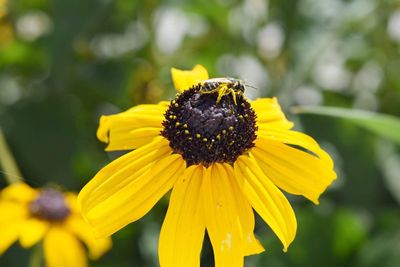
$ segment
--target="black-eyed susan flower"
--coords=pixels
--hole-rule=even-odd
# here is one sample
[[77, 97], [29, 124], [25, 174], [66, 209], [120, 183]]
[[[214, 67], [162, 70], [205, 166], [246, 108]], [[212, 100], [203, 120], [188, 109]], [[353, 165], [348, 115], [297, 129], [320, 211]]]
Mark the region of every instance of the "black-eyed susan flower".
[[290, 204], [280, 189], [292, 194], [302, 195], [317, 204], [319, 196], [336, 177], [331, 159], [312, 138], [304, 134], [291, 130], [293, 124], [287, 120], [275, 98], [268, 98], [249, 101], [241, 92], [244, 88], [240, 81], [232, 79], [208, 79], [208, 72], [199, 64], [191, 71], [172, 70], [172, 77], [178, 93], [174, 100], [153, 105], [140, 105], [119, 114], [101, 117], [98, 138], [108, 144], [107, 150], [133, 150], [104, 167], [82, 190], [78, 198], [84, 216], [100, 236], [107, 236], [145, 215], [163, 195], [172, 189], [169, 207], [161, 230], [159, 242], [159, 258], [161, 267], [186, 267], [199, 266], [201, 249], [205, 232], [209, 235], [214, 251], [216, 266], [223, 267], [243, 266], [244, 256], [259, 253], [264, 250], [254, 235], [254, 219], [253, 208], [271, 228], [282, 242], [285, 251], [295, 236], [297, 225], [295, 215]]
[[22, 247], [29, 248], [43, 240], [43, 249], [46, 267], [83, 267], [87, 266], [87, 259], [83, 245], [84, 242], [89, 250], [90, 257], [97, 260], [103, 253], [111, 248], [111, 238], [106, 238], [96, 239], [92, 229], [83, 219], [78, 211], [76, 199], [76, 195], [72, 193], [63, 193], [55, 189], [46, 189], [36, 190], [23, 183], [16, 183], [7, 187], [0, 192], [0, 255], [18, 239]]

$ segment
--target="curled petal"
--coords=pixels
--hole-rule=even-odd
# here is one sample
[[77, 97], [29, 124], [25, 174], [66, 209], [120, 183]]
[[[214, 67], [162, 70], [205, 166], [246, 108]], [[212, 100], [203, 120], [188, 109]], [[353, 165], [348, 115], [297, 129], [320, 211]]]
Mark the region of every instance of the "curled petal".
[[[312, 154], [270, 139], [260, 137], [256, 142], [256, 147], [252, 148], [252, 153], [263, 171], [277, 186], [289, 193], [298, 195], [302, 195], [317, 204], [319, 197], [332, 182], [336, 177], [331, 159], [315, 142], [311, 142], [308, 138], [296, 142], [297, 145], [302, 145], [302, 147], [314, 153]], [[299, 136], [304, 137], [304, 135]]]
[[172, 79], [175, 87], [178, 92], [182, 92], [188, 89], [197, 84], [203, 80], [207, 80], [208, 78], [208, 73], [206, 69], [201, 65], [196, 65], [193, 69], [189, 71], [176, 69], [177, 68], [172, 68], [171, 71]]
[[284, 247], [285, 252], [292, 241], [293, 241], [296, 233], [297, 225], [295, 215], [289, 202], [283, 194], [265, 175], [261, 170], [254, 159], [252, 159], [247, 156], [241, 156], [235, 163], [234, 169], [236, 178], [239, 184], [241, 185], [246, 196], [252, 206], [263, 219], [271, 228], [281, 241]]
[[97, 133], [97, 137], [101, 141], [108, 144], [106, 151], [121, 150], [128, 150], [135, 149], [151, 142], [155, 137], [159, 136], [162, 129], [162, 122], [164, 118], [163, 114], [166, 110], [169, 102], [161, 102], [158, 104], [145, 104], [134, 107], [124, 112], [115, 115], [101, 116], [100, 123]]
[[257, 126], [261, 129], [268, 129], [272, 128], [285, 129], [289, 129], [293, 127], [293, 123], [287, 120], [285, 115], [282, 110], [276, 98], [261, 98], [251, 102], [251, 106], [257, 114]]
[[266, 130], [264, 129], [260, 129], [257, 133], [259, 137], [263, 138], [282, 143], [292, 145], [298, 146], [314, 154], [326, 163], [328, 167], [333, 168], [333, 161], [329, 155], [323, 150], [313, 138], [303, 133], [295, 131], [290, 130], [278, 129], [270, 129]]

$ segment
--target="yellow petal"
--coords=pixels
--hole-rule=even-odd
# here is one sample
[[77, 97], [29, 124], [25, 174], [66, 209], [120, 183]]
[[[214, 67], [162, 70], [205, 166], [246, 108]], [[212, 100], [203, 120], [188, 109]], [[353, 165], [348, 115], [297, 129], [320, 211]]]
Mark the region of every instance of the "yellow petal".
[[203, 242], [205, 231], [205, 226], [201, 209], [201, 197], [202, 167], [196, 166], [191, 166], [186, 170], [184, 175], [175, 183], [172, 193], [167, 213], [161, 229], [159, 244], [159, 258], [161, 267], [196, 267], [200, 266], [200, 254]]
[[31, 218], [23, 222], [22, 228], [20, 234], [20, 243], [22, 247], [27, 248], [31, 247], [32, 246], [41, 240], [42, 240], [49, 228], [49, 223], [45, 221], [36, 219], [35, 218]]
[[264, 251], [264, 249], [260, 243], [254, 235], [254, 229], [255, 225], [254, 214], [252, 208], [250, 204], [244, 195], [242, 190], [234, 177], [234, 172], [232, 167], [228, 164], [223, 164], [223, 166], [228, 175], [230, 183], [234, 197], [235, 205], [237, 212], [239, 220], [237, 220], [238, 226], [240, 230], [242, 238], [242, 243], [244, 247], [244, 255], [246, 256], [260, 253]]
[[234, 169], [236, 178], [241, 186], [248, 200], [256, 211], [271, 228], [282, 242], [285, 252], [295, 236], [297, 227], [296, 219], [289, 202], [283, 194], [263, 173], [255, 161], [247, 156], [241, 156], [235, 163]]
[[0, 224], [0, 254], [1, 256], [4, 252], [6, 250], [18, 239], [21, 228], [22, 222], [20, 221], [16, 221], [12, 223]]
[[319, 157], [319, 158], [325, 162], [325, 164], [331, 168], [333, 168], [333, 162], [331, 158], [325, 151], [321, 149], [317, 142], [311, 137], [303, 133], [295, 131], [290, 130], [278, 129], [270, 129], [266, 130], [260, 129], [257, 134], [260, 138], [265, 138], [270, 140], [287, 144], [294, 145], [301, 147], [313, 153]]
[[101, 116], [100, 123], [97, 134], [98, 139], [108, 144], [106, 150], [110, 151], [115, 150], [129, 150], [134, 149], [149, 143], [156, 137], [159, 136], [162, 129], [162, 122], [164, 119], [163, 113], [164, 114], [170, 102], [161, 102], [158, 104], [146, 104], [137, 106], [118, 114], [106, 116]]
[[77, 199], [77, 195], [76, 194], [71, 192], [66, 192], [68, 193], [64, 193], [65, 200], [68, 207], [71, 211], [71, 213], [76, 214], [80, 214], [80, 211]]
[[47, 234], [44, 239], [44, 252], [46, 267], [87, 267], [87, 261], [84, 249], [81, 243], [70, 233], [63, 229], [59, 227], [52, 227]]
[[178, 92], [182, 92], [188, 89], [197, 84], [203, 80], [207, 80], [209, 76], [207, 70], [201, 65], [196, 65], [193, 69], [189, 71], [181, 70], [174, 68], [171, 69], [171, 73], [173, 82], [175, 87]]
[[[138, 171], [134, 168], [130, 170], [134, 178], [129, 177], [120, 177], [116, 179], [118, 185], [120, 180], [124, 179], [129, 181], [123, 187], [113, 193], [105, 192], [101, 193], [107, 197], [102, 197], [100, 201], [91, 202], [91, 207], [84, 212], [87, 220], [94, 228], [99, 237], [108, 236], [119, 230], [126, 225], [139, 219], [147, 213], [165, 193], [169, 191], [178, 177], [182, 174], [185, 168], [185, 163], [180, 155], [174, 154], [163, 158], [150, 164], [150, 167], [143, 172], [138, 174]], [[111, 188], [113, 187], [111, 182]]]
[[251, 102], [251, 105], [257, 115], [257, 124], [259, 128], [265, 128], [269, 129], [270, 128], [289, 129], [293, 127], [293, 123], [287, 120], [284, 113], [283, 113], [279, 104], [276, 98], [265, 98], [257, 99]]
[[207, 229], [213, 248], [216, 267], [223, 267], [227, 266], [234, 267], [243, 267], [244, 263], [244, 252], [241, 233], [237, 222], [240, 218], [235, 206], [235, 196], [230, 185], [229, 177], [223, 167], [219, 164], [214, 164], [204, 171], [202, 187], [203, 209]]
[[21, 220], [27, 218], [29, 214], [28, 208], [27, 204], [10, 201], [1, 201], [0, 199], [0, 224], [5, 223], [11, 223], [14, 221]]
[[171, 153], [171, 150], [166, 139], [158, 136], [153, 142], [134, 151], [128, 153], [112, 162], [99, 171], [95, 176], [80, 192], [78, 198], [78, 202], [84, 215], [96, 205], [122, 189], [128, 184], [149, 169], [153, 163]]
[[67, 227], [81, 240], [86, 244], [89, 250], [89, 256], [93, 259], [97, 259], [103, 255], [107, 251], [111, 249], [112, 245], [111, 238], [96, 238], [93, 230], [78, 214], [70, 216], [66, 223]]
[[38, 194], [38, 192], [27, 185], [28, 184], [22, 183], [15, 183], [11, 185], [10, 185], [1, 191], [0, 196], [0, 198], [3, 200], [21, 202], [27, 203], [32, 201], [37, 198]]
[[310, 154], [278, 142], [273, 141], [263, 138], [259, 138], [256, 143], [256, 147], [252, 149], [252, 153], [263, 171], [279, 187], [289, 193], [304, 196], [312, 201], [318, 205], [318, 198], [332, 182], [337, 177], [330, 163]]

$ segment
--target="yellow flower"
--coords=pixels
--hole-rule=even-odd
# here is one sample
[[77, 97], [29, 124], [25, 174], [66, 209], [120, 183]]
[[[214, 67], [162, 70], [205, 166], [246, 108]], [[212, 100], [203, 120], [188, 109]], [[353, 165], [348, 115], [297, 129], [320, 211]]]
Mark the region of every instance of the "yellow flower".
[[0, 19], [4, 17], [7, 13], [7, 1], [5, 0], [0, 0]]
[[72, 193], [62, 193], [54, 189], [48, 189], [36, 190], [23, 183], [15, 183], [0, 191], [0, 256], [13, 243], [19, 239], [21, 246], [28, 249], [43, 239], [44, 255], [47, 267], [83, 267], [87, 266], [87, 261], [81, 240], [86, 244], [89, 250], [91, 258], [96, 259], [100, 257], [103, 253], [111, 248], [111, 238], [95, 239], [92, 228], [83, 220], [78, 211], [76, 200], [76, 195]]
[[[84, 216], [100, 236], [108, 236], [145, 215], [163, 195], [173, 188], [167, 213], [161, 230], [159, 242], [159, 259], [161, 267], [186, 267], [199, 266], [201, 249], [206, 229], [213, 246], [216, 266], [223, 267], [243, 266], [244, 256], [259, 253], [264, 250], [254, 235], [254, 219], [253, 208], [271, 228], [282, 242], [285, 251], [295, 236], [297, 225], [295, 215], [290, 204], [280, 189], [293, 194], [302, 195], [317, 204], [319, 196], [336, 177], [331, 159], [312, 138], [304, 134], [291, 130], [293, 124], [287, 120], [275, 98], [267, 98], [249, 101], [239, 91], [245, 88], [239, 81], [220, 79], [208, 80], [208, 72], [198, 64], [192, 71], [172, 70], [172, 78], [179, 93], [174, 100], [153, 105], [149, 104], [139, 105], [119, 114], [108, 116], [102, 116], [97, 134], [101, 141], [108, 143], [107, 150], [133, 150], [104, 167], [80, 192], [78, 199]], [[235, 94], [227, 93], [217, 102], [219, 88], [232, 89]]]

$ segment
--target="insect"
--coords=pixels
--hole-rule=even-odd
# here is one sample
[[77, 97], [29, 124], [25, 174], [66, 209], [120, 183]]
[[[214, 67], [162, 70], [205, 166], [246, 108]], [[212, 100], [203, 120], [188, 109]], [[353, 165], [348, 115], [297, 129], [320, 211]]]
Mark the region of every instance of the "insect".
[[202, 85], [200, 91], [203, 94], [210, 94], [218, 92], [218, 96], [217, 99], [216, 104], [218, 104], [224, 95], [232, 95], [233, 100], [235, 104], [236, 105], [237, 105], [236, 96], [239, 94], [243, 94], [245, 90], [245, 87], [241, 80], [233, 78], [228, 77], [224, 77], [222, 78], [215, 78], [202, 81], [201, 84]]

